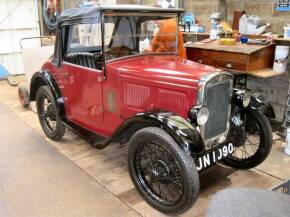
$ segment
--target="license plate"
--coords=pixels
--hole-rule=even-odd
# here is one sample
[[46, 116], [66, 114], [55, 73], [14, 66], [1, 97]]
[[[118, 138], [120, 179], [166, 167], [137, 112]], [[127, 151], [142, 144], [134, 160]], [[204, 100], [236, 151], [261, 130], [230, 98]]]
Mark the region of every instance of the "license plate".
[[209, 151], [205, 154], [199, 157], [195, 162], [196, 162], [197, 170], [200, 171], [214, 164], [233, 153], [234, 149], [233, 145], [234, 144], [230, 143], [222, 146], [220, 146]]

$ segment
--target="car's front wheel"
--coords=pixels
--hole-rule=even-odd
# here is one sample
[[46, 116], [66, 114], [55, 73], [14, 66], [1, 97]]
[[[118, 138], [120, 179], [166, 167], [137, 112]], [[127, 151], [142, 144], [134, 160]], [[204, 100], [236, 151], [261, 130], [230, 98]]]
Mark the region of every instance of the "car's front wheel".
[[62, 121], [61, 120], [54, 97], [49, 87], [47, 86], [43, 86], [38, 89], [36, 96], [36, 104], [39, 120], [43, 130], [47, 136], [51, 139], [56, 141], [62, 138], [65, 132], [65, 127]]
[[271, 150], [272, 144], [272, 130], [269, 122], [265, 115], [259, 111], [249, 108], [234, 112], [231, 117], [231, 126], [227, 138], [227, 142], [231, 142], [234, 146], [234, 150], [232, 154], [224, 160], [224, 163], [232, 167], [239, 169], [247, 169], [252, 168], [258, 165], [264, 161], [269, 154]]
[[136, 132], [130, 140], [128, 154], [128, 165], [131, 178], [135, 186], [139, 192], [151, 206], [164, 213], [169, 214], [179, 214], [184, 212], [190, 208], [196, 200], [199, 192], [199, 176], [194, 161], [174, 140], [169, 134], [160, 128], [152, 127], [148, 127]]

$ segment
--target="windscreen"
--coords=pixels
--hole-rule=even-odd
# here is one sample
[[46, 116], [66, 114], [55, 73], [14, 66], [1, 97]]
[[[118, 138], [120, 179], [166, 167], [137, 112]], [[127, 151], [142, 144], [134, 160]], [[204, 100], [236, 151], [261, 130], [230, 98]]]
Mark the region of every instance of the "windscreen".
[[110, 60], [121, 57], [142, 54], [176, 54], [178, 48], [177, 25], [177, 19], [176, 15], [168, 15], [164, 16], [153, 14], [138, 15], [134, 14], [126, 14], [122, 15], [115, 15], [105, 16], [104, 23], [105, 21], [105, 33], [104, 37], [106, 44], [106, 60]]

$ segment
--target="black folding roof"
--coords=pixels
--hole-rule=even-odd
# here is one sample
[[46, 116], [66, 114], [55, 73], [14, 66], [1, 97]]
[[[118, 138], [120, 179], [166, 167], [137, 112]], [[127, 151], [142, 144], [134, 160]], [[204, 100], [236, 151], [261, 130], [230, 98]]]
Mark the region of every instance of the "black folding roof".
[[179, 8], [166, 8], [152, 7], [132, 4], [128, 5], [123, 4], [119, 4], [119, 5], [106, 6], [94, 7], [87, 7], [70, 9], [66, 10], [62, 13], [58, 19], [58, 22], [61, 23], [64, 21], [83, 19], [90, 18], [99, 18], [102, 11], [103, 12], [111, 12], [109, 11], [116, 12], [139, 12], [148, 13], [152, 12], [157, 13], [179, 13], [177, 14], [184, 12], [184, 10]]

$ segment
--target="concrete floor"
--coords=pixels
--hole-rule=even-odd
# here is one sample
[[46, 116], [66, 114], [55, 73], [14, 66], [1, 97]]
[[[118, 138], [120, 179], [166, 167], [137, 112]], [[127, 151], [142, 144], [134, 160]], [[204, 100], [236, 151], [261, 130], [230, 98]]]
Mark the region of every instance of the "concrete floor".
[[13, 216], [26, 217], [63, 216], [67, 217], [72, 216], [84, 217], [95, 216], [138, 216], [138, 214], [124, 203], [103, 187], [72, 162], [62, 155], [31, 128], [0, 103], [0, 136], [1, 140], [0, 155], [0, 216], [6, 217]]

